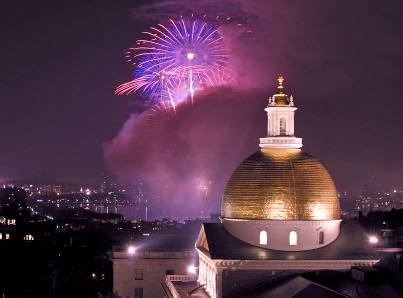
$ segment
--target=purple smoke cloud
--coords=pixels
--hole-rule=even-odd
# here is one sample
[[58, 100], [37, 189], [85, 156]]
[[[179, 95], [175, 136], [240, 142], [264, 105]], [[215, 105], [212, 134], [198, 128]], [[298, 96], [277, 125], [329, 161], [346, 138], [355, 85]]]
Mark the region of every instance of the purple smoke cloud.
[[[265, 123], [265, 116], [263, 112], [256, 118], [256, 109], [250, 109], [252, 98], [265, 98], [261, 96], [249, 98], [250, 94], [240, 93], [235, 94], [229, 89], [224, 89], [206, 96], [199, 96], [193, 108], [190, 104], [180, 106], [176, 114], [168, 114], [157, 122], [151, 132], [146, 124], [148, 111], [130, 118], [113, 141], [105, 146], [105, 157], [111, 169], [124, 181], [142, 181], [169, 201], [169, 210], [179, 216], [200, 216], [202, 209], [206, 212], [218, 212], [222, 191], [231, 172], [242, 160], [252, 152], [256, 151], [259, 132], [254, 129], [256, 122], [261, 123], [260, 135], [264, 135]], [[208, 186], [207, 198], [203, 198], [205, 194], [200, 185]], [[203, 199], [209, 200], [209, 206], [202, 206]], [[247, 142], [251, 137], [255, 139], [255, 143]], [[260, 105], [265, 105], [263, 100]]]

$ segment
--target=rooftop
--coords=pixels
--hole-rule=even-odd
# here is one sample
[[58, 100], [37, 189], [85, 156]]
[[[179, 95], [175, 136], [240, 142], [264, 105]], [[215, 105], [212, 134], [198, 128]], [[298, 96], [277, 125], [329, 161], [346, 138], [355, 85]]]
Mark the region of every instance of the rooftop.
[[297, 298], [302, 298], [323, 297], [332, 298], [349, 297], [342, 294], [332, 290], [326, 287], [311, 281], [307, 279], [297, 275], [298, 276], [293, 276], [287, 279], [269, 286], [247, 293], [247, 295], [239, 296], [240, 298], [247, 297], [261, 298], [265, 297], [288, 298], [292, 297]]
[[[127, 246], [115, 246], [111, 256], [114, 259], [130, 259], [134, 257], [137, 258], [187, 258], [195, 256], [196, 252], [194, 246], [197, 236], [195, 235], [154, 235], [152, 236], [146, 236], [137, 240], [127, 244]], [[129, 249], [132, 246], [133, 250], [130, 254]]]
[[302, 251], [282, 251], [266, 249], [254, 246], [238, 239], [228, 233], [222, 224], [204, 223], [201, 231], [205, 233], [206, 239], [205, 244], [198, 244], [198, 249], [203, 253], [212, 259], [231, 260], [379, 260], [379, 255], [369, 242], [369, 238], [358, 224], [352, 221], [347, 222], [343, 221], [341, 225], [341, 229], [339, 237], [332, 243], [324, 247], [312, 250]]

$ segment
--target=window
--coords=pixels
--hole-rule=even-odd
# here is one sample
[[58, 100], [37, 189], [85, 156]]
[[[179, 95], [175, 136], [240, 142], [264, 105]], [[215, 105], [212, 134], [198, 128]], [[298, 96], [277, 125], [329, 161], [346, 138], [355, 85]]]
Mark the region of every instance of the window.
[[266, 245], [267, 245], [267, 232], [265, 231], [261, 231], [260, 234], [260, 239], [259, 244]]
[[135, 272], [135, 280], [143, 280], [143, 270], [141, 269], [136, 269]]
[[11, 236], [7, 233], [5, 237], [5, 238], [7, 241], [10, 237]]
[[0, 233], [0, 240], [2, 240], [2, 235], [4, 234]]
[[16, 220], [14, 219], [7, 219], [7, 225], [15, 225], [16, 224]]
[[320, 246], [322, 244], [324, 244], [324, 233], [322, 230], [319, 234], [319, 242]]
[[280, 135], [286, 135], [286, 120], [285, 118], [281, 118], [280, 121]]
[[33, 241], [34, 239], [34, 237], [32, 235], [28, 234], [24, 236], [24, 240], [27, 241]]
[[134, 298], [143, 298], [143, 288], [135, 288]]
[[167, 269], [166, 271], [166, 275], [174, 275], [174, 270], [170, 269]]
[[297, 233], [295, 231], [291, 231], [289, 235], [289, 241], [290, 245], [297, 245]]

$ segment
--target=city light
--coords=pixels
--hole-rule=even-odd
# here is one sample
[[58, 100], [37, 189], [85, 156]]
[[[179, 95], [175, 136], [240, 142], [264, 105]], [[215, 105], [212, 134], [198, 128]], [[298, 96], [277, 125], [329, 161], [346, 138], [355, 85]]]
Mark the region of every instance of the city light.
[[378, 241], [378, 238], [373, 236], [370, 237], [370, 243], [371, 241], [373, 248]]
[[134, 254], [135, 252], [135, 247], [131, 246], [128, 248], [128, 253], [130, 254]]
[[192, 265], [188, 267], [188, 272], [192, 274], [196, 274], [196, 267]]

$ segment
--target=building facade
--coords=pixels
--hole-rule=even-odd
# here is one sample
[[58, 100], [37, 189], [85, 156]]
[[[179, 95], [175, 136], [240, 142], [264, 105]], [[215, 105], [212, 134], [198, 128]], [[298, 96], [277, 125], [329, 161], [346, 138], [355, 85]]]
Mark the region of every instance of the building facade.
[[195, 236], [179, 236], [172, 235], [168, 236], [151, 236], [120, 251], [114, 251], [110, 253], [110, 258], [113, 263], [113, 289], [114, 293], [123, 298], [145, 298], [164, 297], [164, 288], [160, 285], [164, 282], [167, 275], [186, 275], [190, 266], [196, 267], [198, 259], [196, 251], [194, 249]]

